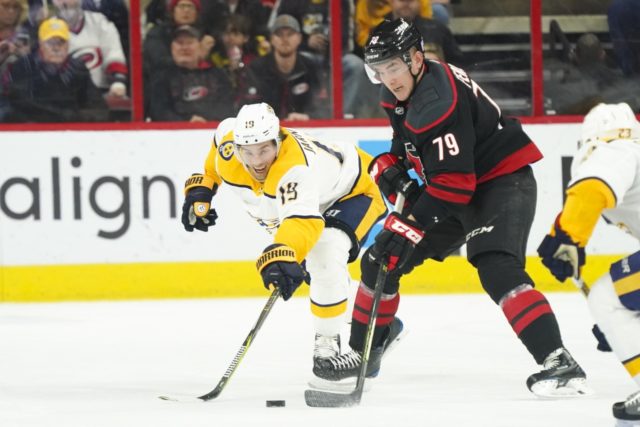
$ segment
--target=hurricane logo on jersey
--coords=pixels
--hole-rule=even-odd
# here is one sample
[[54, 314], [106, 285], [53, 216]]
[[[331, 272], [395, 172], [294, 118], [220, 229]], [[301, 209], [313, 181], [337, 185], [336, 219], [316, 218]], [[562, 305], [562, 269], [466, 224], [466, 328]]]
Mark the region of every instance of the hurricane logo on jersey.
[[415, 146], [410, 142], [405, 142], [405, 151], [407, 155], [407, 159], [410, 161], [413, 166], [413, 168], [417, 174], [419, 178], [421, 178], [425, 184], [427, 183], [425, 171], [422, 161], [418, 154]]
[[102, 50], [98, 47], [86, 46], [88, 47], [83, 47], [70, 52], [70, 56], [71, 56], [82, 61], [89, 70], [100, 68], [103, 64], [103, 59]]
[[233, 155], [234, 153], [234, 149], [233, 142], [231, 141], [227, 141], [222, 144], [218, 149], [220, 155], [223, 159], [228, 161]]

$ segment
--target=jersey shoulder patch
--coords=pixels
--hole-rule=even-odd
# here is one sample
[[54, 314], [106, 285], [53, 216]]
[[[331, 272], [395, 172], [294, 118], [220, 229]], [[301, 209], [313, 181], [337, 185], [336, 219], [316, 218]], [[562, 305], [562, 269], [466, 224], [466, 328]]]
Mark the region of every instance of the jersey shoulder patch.
[[449, 68], [444, 64], [434, 61], [428, 61], [428, 70], [424, 75], [411, 98], [409, 110], [404, 124], [414, 133], [422, 133], [444, 122], [450, 116], [455, 109], [457, 102], [457, 90], [453, 76]]

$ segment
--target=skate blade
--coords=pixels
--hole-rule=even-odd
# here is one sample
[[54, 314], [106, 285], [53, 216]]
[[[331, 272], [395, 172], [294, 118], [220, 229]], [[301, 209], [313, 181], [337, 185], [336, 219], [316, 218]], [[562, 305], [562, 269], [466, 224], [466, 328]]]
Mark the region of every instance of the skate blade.
[[593, 390], [586, 385], [586, 379], [580, 378], [570, 379], [564, 386], [558, 386], [558, 380], [547, 380], [538, 382], [531, 387], [531, 392], [537, 396], [543, 398], [570, 398], [584, 396], [593, 394]]
[[[331, 391], [344, 393], [348, 393], [354, 390], [356, 385], [356, 378], [349, 378], [339, 381], [333, 381], [327, 380], [314, 376], [308, 382], [309, 386], [314, 389], [324, 391]], [[372, 387], [374, 378], [367, 378], [364, 383], [363, 391], [368, 392]]]

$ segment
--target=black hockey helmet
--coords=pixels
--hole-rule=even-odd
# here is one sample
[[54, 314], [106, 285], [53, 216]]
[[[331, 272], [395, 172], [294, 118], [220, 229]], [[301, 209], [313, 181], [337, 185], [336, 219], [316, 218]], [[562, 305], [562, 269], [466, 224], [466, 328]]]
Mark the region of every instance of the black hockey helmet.
[[411, 47], [415, 47], [422, 52], [423, 48], [423, 40], [420, 33], [413, 23], [409, 22], [401, 18], [391, 21], [385, 20], [374, 28], [370, 34], [364, 49], [364, 57], [366, 65], [371, 65], [386, 61], [401, 55], [406, 63], [410, 63], [409, 51]]

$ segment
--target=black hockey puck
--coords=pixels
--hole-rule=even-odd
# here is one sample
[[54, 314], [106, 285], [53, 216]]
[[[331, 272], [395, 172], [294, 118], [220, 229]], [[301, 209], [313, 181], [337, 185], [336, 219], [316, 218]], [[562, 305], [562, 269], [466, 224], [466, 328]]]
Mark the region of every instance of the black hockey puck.
[[266, 403], [266, 407], [285, 407], [285, 400], [267, 400]]

